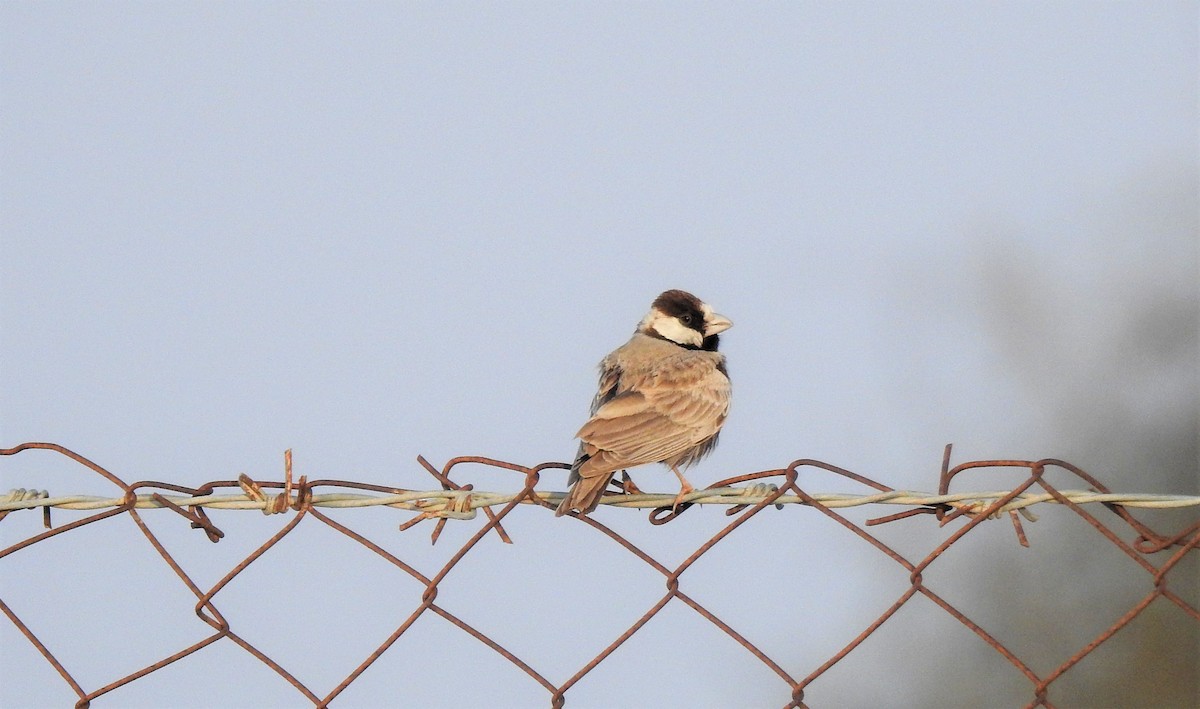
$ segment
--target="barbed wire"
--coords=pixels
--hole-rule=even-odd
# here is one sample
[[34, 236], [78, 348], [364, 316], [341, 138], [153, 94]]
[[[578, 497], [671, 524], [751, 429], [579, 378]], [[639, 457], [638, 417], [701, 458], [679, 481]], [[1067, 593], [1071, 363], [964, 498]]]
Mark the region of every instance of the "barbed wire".
[[[0, 549], [0, 559], [45, 540], [116, 515], [128, 515], [166, 563], [196, 598], [195, 615], [213, 630], [210, 636], [98, 688], [86, 690], [50, 647], [0, 598], [0, 609], [78, 696], [78, 707], [178, 661], [217, 641], [230, 641], [269, 668], [315, 706], [326, 707], [396, 643], [422, 615], [440, 617], [498, 654], [545, 689], [552, 707], [563, 707], [570, 690], [673, 601], [687, 606], [739, 644], [788, 686], [786, 707], [805, 707], [805, 689], [856, 649], [912, 598], [923, 597], [967, 628], [1022, 674], [1032, 685], [1031, 706], [1053, 706], [1049, 697], [1052, 684], [1156, 601], [1169, 603], [1200, 625], [1200, 610], [1169, 586], [1172, 571], [1200, 544], [1200, 518], [1173, 533], [1161, 534], [1133, 516], [1129, 509], [1183, 509], [1200, 505], [1200, 496], [1115, 493], [1078, 467], [1057, 459], [973, 461], [950, 467], [950, 446], [945, 448], [937, 493], [894, 489], [859, 474], [819, 461], [801, 458], [782, 468], [732, 477], [690, 494], [676, 507], [674, 494], [643, 493], [626, 476], [600, 503], [619, 508], [649, 509], [652, 525], [668, 524], [696, 505], [723, 505], [732, 519], [674, 568], [663, 565], [628, 538], [590, 516], [570, 514], [642, 561], [666, 581], [667, 593], [569, 678], [555, 682], [488, 635], [436, 602], [438, 590], [451, 570], [491, 532], [512, 543], [501, 522], [520, 506], [554, 509], [564, 493], [536, 490], [542, 471], [569, 467], [555, 461], [529, 467], [482, 457], [456, 457], [438, 469], [421, 456], [417, 461], [442, 489], [414, 490], [357, 481], [294, 479], [290, 451], [286, 452], [283, 481], [259, 481], [245, 475], [192, 487], [150, 480], [128, 484], [101, 466], [55, 443], [29, 443], [0, 451], [1, 457], [36, 449], [53, 451], [91, 470], [122, 490], [122, 496], [62, 495], [53, 497], [45, 490], [20, 488], [0, 497], [0, 519], [16, 510], [41, 509], [46, 530]], [[850, 642], [803, 677], [772, 658], [729, 623], [684, 591], [683, 575], [698, 559], [769, 506], [781, 509], [788, 505], [810, 507], [876, 548], [898, 565], [909, 581], [900, 596]], [[927, 585], [922, 572], [935, 560], [984, 521], [1009, 516], [1020, 544], [1030, 546], [1020, 519], [1036, 520], [1029, 508], [1041, 504], [1071, 510], [1151, 576], [1152, 586], [1129, 610], [1078, 651], [1047, 672], [1037, 672], [1011, 648]], [[353, 540], [426, 587], [419, 603], [400, 625], [336, 686], [320, 694], [237, 632], [215, 605], [223, 589], [306, 519], [314, 519]], [[291, 513], [290, 521], [206, 591], [190, 576], [140, 517], [141, 510], [170, 509], [217, 543], [225, 536], [205, 510], [256, 510], [268, 514]], [[326, 515], [322, 510], [381, 507], [418, 513], [398, 526], [402, 531], [432, 519], [434, 543], [450, 519], [473, 519], [481, 509], [488, 519], [435, 574], [427, 576], [361, 534]], [[958, 519], [964, 523], [921, 559], [908, 559], [868, 531], [869, 527], [919, 515], [933, 515], [941, 526]], [[957, 475], [981, 468], [1022, 469], [1028, 475], [1010, 490], [950, 492]], [[522, 487], [516, 492], [488, 492], [451, 480], [451, 473], [466, 463], [521, 475]], [[798, 482], [802, 469], [822, 470], [871, 489], [868, 494], [808, 493]], [[904, 506], [902, 511], [857, 524], [836, 510], [871, 505]], [[1087, 489], [1059, 489], [1044, 477], [1050, 468], [1060, 469], [1084, 484]], [[1084, 506], [1111, 513], [1135, 535], [1129, 543]], [[51, 524], [50, 509], [93, 513], [56, 528]], [[1150, 556], [1167, 554], [1155, 564]]]
[[[558, 504], [566, 495], [562, 492], [535, 492], [535, 499], [528, 499], [517, 493], [470, 491], [425, 490], [386, 495], [343, 493], [312, 494], [306, 502], [312, 507], [336, 509], [383, 507], [444, 514], [450, 519], [474, 519], [476, 510], [504, 505], [515, 500], [526, 505]], [[836, 509], [876, 504], [921, 507], [941, 505], [981, 510], [1008, 494], [1009, 490], [968, 492], [943, 495], [909, 490], [874, 494], [810, 493], [812, 500]], [[123, 507], [127, 504], [126, 498], [83, 495], [50, 496], [48, 491], [19, 488], [0, 496], [0, 511], [44, 508], [84, 511]], [[247, 494], [213, 495], [199, 496], [167, 495], [137, 495], [133, 507], [137, 509], [161, 509], [173, 506], [228, 510], [256, 510], [269, 514], [274, 512], [274, 498], [265, 500]], [[1200, 496], [1139, 493], [1099, 493], [1094, 491], [1065, 489], [1060, 491], [1062, 497], [1076, 504], [1106, 503], [1136, 508], [1163, 509], [1200, 506]], [[737, 487], [707, 488], [685, 495], [683, 502], [702, 505], [752, 505], [768, 499], [776, 488]], [[672, 506], [677, 496], [669, 493], [604, 495], [599, 504], [620, 508], [653, 509]], [[997, 513], [1023, 509], [1039, 504], [1064, 504], [1050, 494], [1022, 493], [998, 508]], [[794, 494], [772, 498], [772, 505], [809, 504]], [[284, 504], [289, 511], [296, 502], [294, 498]]]

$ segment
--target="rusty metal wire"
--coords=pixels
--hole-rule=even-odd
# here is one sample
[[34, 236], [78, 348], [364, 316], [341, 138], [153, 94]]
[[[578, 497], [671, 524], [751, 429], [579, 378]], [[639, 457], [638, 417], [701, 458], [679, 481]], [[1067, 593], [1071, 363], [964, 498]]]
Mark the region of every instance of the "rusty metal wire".
[[[96, 473], [124, 493], [116, 498], [77, 495], [53, 498], [46, 491], [18, 489], [0, 497], [0, 521], [14, 510], [41, 509], [45, 530], [0, 550], [1, 558], [114, 515], [128, 515], [167, 565], [195, 597], [194, 614], [212, 630], [205, 638], [102, 686], [88, 689], [1, 597], [0, 610], [77, 694], [79, 707], [223, 640], [232, 643], [269, 668], [315, 706], [329, 706], [423, 616], [439, 616], [499, 655], [544, 688], [551, 707], [564, 707], [570, 691], [673, 601], [686, 605], [733, 640], [787, 685], [785, 707], [806, 707], [804, 690], [859, 647], [913, 598], [924, 597], [973, 633], [1027, 679], [1032, 690], [1027, 707], [1052, 707], [1052, 685], [1157, 601], [1177, 606], [1192, 621], [1200, 624], [1200, 611], [1168, 585], [1173, 570], [1200, 545], [1200, 519], [1194, 518], [1177, 532], [1161, 534], [1131, 514], [1130, 508], [1179, 508], [1200, 506], [1200, 496], [1114, 493], [1080, 468], [1060, 460], [985, 460], [950, 466], [950, 445], [945, 449], [937, 494], [897, 490], [858, 474], [820, 461], [801, 458], [784, 467], [720, 480], [673, 509], [674, 495], [614, 490], [602, 503], [616, 507], [652, 509], [649, 519], [654, 526], [672, 522], [696, 504], [725, 504], [730, 520], [673, 569], [666, 567], [625, 536], [589, 516], [573, 515], [663, 576], [667, 593], [570, 677], [552, 680], [492, 638], [436, 602], [441, 581], [492, 531], [508, 544], [513, 541], [501, 522], [522, 505], [553, 510], [563, 493], [535, 490], [543, 470], [569, 467], [553, 461], [530, 467], [481, 457], [455, 457], [439, 469], [420, 456], [417, 461], [442, 489], [413, 490], [353, 481], [293, 479], [291, 453], [286, 452], [284, 481], [256, 481], [247, 476], [192, 487], [150, 480], [128, 484], [99, 465], [55, 443], [28, 443], [0, 451], [0, 457], [37, 449], [53, 451]], [[842, 648], [806, 674], [787, 668], [682, 589], [681, 578], [703, 555], [769, 507], [781, 509], [790, 504], [811, 508], [883, 553], [907, 573], [908, 585], [893, 604]], [[1021, 546], [1030, 546], [1021, 519], [1035, 520], [1028, 507], [1038, 504], [1056, 505], [1078, 515], [1150, 576], [1151, 588], [1118, 619], [1054, 668], [1039, 672], [1009, 646], [925, 584], [924, 573], [932, 562], [986, 521], [1008, 516]], [[215, 604], [222, 590], [307, 519], [314, 519], [363, 546], [425, 587], [419, 604], [391, 634], [332, 688], [318, 692], [236, 631]], [[254, 509], [266, 514], [291, 514], [291, 520], [208, 589], [195, 582], [142, 519], [143, 509], [166, 509], [178, 514], [215, 544], [226, 535], [206, 514], [206, 509]], [[424, 575], [371, 540], [328, 516], [321, 508], [359, 508], [387, 507], [418, 512], [399, 526], [402, 532], [426, 520], [433, 521], [432, 540], [436, 543], [449, 519], [472, 519], [481, 508], [488, 519], [434, 575]], [[921, 559], [909, 559], [868, 531], [868, 527], [927, 514], [943, 526], [958, 520], [961, 525]], [[483, 492], [450, 479], [457, 466], [479, 464], [519, 475], [520, 489], [512, 493]], [[1013, 488], [1000, 491], [950, 493], [951, 484], [963, 473], [981, 469], [1025, 470], [1027, 477]], [[803, 469], [818, 469], [871, 489], [870, 495], [810, 493], [798, 484]], [[902, 505], [906, 510], [857, 524], [835, 509], [871, 504]], [[1089, 489], [1059, 489], [1045, 478], [1049, 469], [1065, 471]], [[53, 528], [51, 508], [94, 513]], [[1099, 505], [1114, 517], [1107, 524], [1083, 506]], [[1113, 529], [1114, 522], [1134, 535], [1128, 542]]]

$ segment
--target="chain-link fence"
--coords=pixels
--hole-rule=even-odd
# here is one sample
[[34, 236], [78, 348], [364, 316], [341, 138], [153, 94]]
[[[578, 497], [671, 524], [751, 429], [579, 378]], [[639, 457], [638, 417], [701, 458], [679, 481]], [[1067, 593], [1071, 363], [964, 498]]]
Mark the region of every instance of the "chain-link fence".
[[[12, 624], [78, 698], [78, 707], [106, 697], [120, 703], [121, 688], [186, 662], [212, 645], [238, 648], [315, 706], [362, 703], [344, 694], [383, 656], [422, 651], [396, 644], [419, 622], [446, 622], [502, 659], [511, 672], [525, 675], [550, 706], [561, 707], [579, 697], [603, 705], [598, 688], [579, 685], [668, 608], [687, 608], [736, 644], [742, 656], [774, 677], [742, 695], [789, 707], [809, 706], [821, 681], [918, 598], [970, 632], [957, 642], [985, 649], [1024, 681], [1027, 706], [1053, 706], [1064, 677], [1153, 607], [1170, 606], [1169, 624], [1180, 627], [1157, 664], [1181, 685], [1158, 697], [1142, 692], [1148, 707], [1197, 690], [1197, 641], [1200, 637], [1196, 548], [1200, 543], [1200, 496], [1115, 493], [1084, 471], [1062, 460], [986, 460], [953, 465], [946, 447], [937, 493], [898, 491], [864, 476], [817, 460], [798, 460], [785, 467], [725, 479], [694, 493], [674, 509], [675, 494], [646, 494], [626, 478], [591, 516], [550, 520], [562, 493], [537, 489], [544, 471], [568, 467], [560, 462], [526, 466], [478, 457], [454, 458], [439, 468], [418, 457], [436, 489], [408, 489], [356, 481], [294, 479], [289, 451], [283, 481], [254, 480], [247, 476], [190, 486], [149, 480], [130, 484], [90, 460], [56, 444], [30, 443], [0, 451], [3, 457], [38, 449], [61, 455], [113, 484], [120, 494], [57, 496], [38, 490], [16, 489], [0, 500], [0, 520], [18, 510], [41, 510], [45, 530], [31, 529], [0, 552], [0, 578], [16, 554], [54, 553], [47, 541], [67, 534], [84, 535], [100, 521], [126, 516], [194, 599], [194, 614], [205, 627], [203, 637], [132, 671], [100, 680], [82, 679], [71, 668], [72, 645], [90, 643], [87, 637], [45, 639], [27, 610], [2, 598], [16, 589], [38, 585], [38, 578], [6, 577], [0, 608]], [[612, 626], [605, 645], [570, 671], [527, 648], [538, 645], [538, 628], [530, 626], [519, 649], [494, 637], [461, 608], [438, 600], [446, 586], [472, 582], [473, 572], [462, 570], [469, 555], [489, 554], [485, 537], [522, 544], [506, 526], [526, 515], [544, 515], [546, 525], [587, 525], [600, 543], [629, 556], [637, 574], [657, 579], [661, 592], [629, 623], [623, 619]], [[802, 662], [742, 630], [744, 614], [712, 607], [691, 570], [711, 551], [767, 516], [800, 512], [822, 515], [835, 528], [875, 550], [872, 563], [895, 584], [894, 597], [857, 628], [844, 628], [835, 653]], [[1076, 516], [1097, 533], [1087, 535], [1086, 550], [1102, 546], [1114, 549], [1141, 573], [1123, 580], [1122, 612], [1100, 624], [1102, 629], [1072, 651], [1048, 661], [1020, 640], [1010, 639], [988, 612], [969, 610], [927, 578], [930, 567], [992, 520], [1007, 520], [1019, 545], [1031, 546], [1025, 522], [1036, 520], [1034, 509]], [[418, 585], [419, 595], [396, 593], [396, 606], [412, 603], [381, 632], [391, 631], [350, 669], [323, 687], [277, 657], [264, 641], [251, 639], [233, 613], [223, 612], [231, 583], [272, 562], [268, 553], [302, 526], [322, 525], [369, 552], [369, 557]], [[287, 520], [265, 541], [235, 560], [214, 583], [196, 578], [146, 521], [152, 514], [180, 520], [214, 543], [227, 537], [214, 518], [217, 510], [255, 510]], [[346, 521], [345, 515], [368, 509], [416, 512], [399, 523], [400, 532], [426, 521], [435, 544], [454, 520], [481, 519], [476, 530], [425, 572], [387, 540], [369, 537]], [[709, 516], [700, 524], [702, 542], [680, 561], [662, 562], [649, 550], [654, 535], [698, 505], [723, 505], [726, 519]], [[942, 534], [918, 551], [903, 550], [880, 534], [881, 525], [914, 518], [926, 520]], [[775, 613], [781, 593], [799, 596], [801, 592], [755, 586], [753, 567], [728, 572], [744, 580], [745, 607]], [[964, 475], [997, 472], [1018, 472], [1022, 480], [1004, 489], [953, 493]], [[507, 492], [487, 492], [464, 483], [460, 473], [470, 465], [512, 476]], [[650, 509], [649, 522], [622, 531], [599, 520], [609, 507]], [[82, 581], [80, 594], [121, 593], [138, 579], [113, 576]], [[1090, 611], [1089, 588], [1037, 588], [1039, 594], [1076, 596], [1081, 614]], [[819, 493], [809, 490], [811, 480], [840, 480], [858, 492]], [[799, 643], [810, 620], [826, 611], [815, 607], [791, 619]], [[32, 685], [13, 695], [42, 705], [48, 688]], [[594, 615], [614, 599], [598, 598], [576, 605], [580, 615]], [[876, 509], [882, 506], [899, 510], [869, 519], [851, 518], [850, 508]], [[3, 478], [6, 483], [39, 484], [11, 463]], [[1174, 531], [1159, 531], [1141, 518], [1157, 508]], [[925, 650], [898, 643], [887, 650], [898, 662]], [[779, 540], [775, 531], [765, 545], [821, 544], [816, 540]], [[399, 584], [373, 567], [360, 576], [386, 584]], [[147, 630], [130, 624], [124, 642], [135, 643]], [[704, 652], [684, 638], [677, 638], [680, 653]], [[1048, 480], [1051, 470], [1077, 482], [1069, 487]], [[1040, 632], [1055, 636], [1061, 628], [1046, 624]], [[1027, 555], [1055, 540], [1039, 539]], [[1130, 674], [1142, 671], [1127, 661]], [[306, 568], [287, 570], [302, 577]]]

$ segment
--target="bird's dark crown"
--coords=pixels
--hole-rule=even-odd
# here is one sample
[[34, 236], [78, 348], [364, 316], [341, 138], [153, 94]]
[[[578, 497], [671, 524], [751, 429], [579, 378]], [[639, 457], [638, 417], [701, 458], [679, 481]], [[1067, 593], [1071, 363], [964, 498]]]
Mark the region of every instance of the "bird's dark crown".
[[[704, 304], [700, 299], [688, 292], [678, 289], [666, 290], [658, 296], [652, 304], [652, 308], [656, 309], [664, 314], [677, 319], [686, 327], [703, 335], [705, 328], [705, 319]], [[686, 345], [680, 345], [690, 349], [701, 349], [709, 351], [716, 351], [719, 343], [719, 336], [715, 334], [704, 338], [702, 344], [698, 347]]]
[[703, 302], [690, 293], [680, 290], [668, 290], [659, 295], [651, 306], [669, 316], [678, 318], [683, 324], [690, 328], [702, 333], [704, 329], [704, 321]]

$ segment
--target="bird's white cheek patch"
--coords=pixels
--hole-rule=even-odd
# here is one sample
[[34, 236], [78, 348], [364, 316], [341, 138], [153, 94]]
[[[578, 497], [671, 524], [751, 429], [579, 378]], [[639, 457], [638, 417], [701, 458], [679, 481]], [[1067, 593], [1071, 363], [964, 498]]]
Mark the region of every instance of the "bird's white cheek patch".
[[679, 320], [673, 317], [661, 317], [654, 320], [653, 327], [662, 336], [677, 343], [687, 345], [700, 346], [703, 340], [700, 333], [683, 325]]

